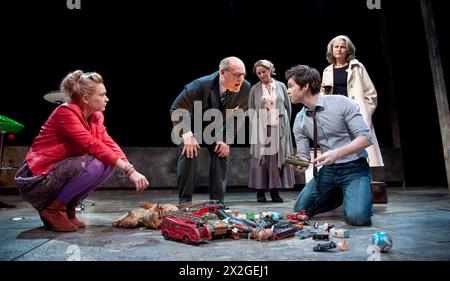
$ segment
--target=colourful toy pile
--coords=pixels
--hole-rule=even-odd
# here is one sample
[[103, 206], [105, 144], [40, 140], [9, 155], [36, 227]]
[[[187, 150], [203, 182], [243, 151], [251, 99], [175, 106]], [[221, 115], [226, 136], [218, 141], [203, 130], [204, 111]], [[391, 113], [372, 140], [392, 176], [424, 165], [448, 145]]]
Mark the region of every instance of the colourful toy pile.
[[169, 212], [162, 222], [161, 229], [161, 234], [167, 239], [171, 239], [191, 244], [198, 244], [204, 241], [220, 238], [240, 239], [238, 238], [254, 239], [260, 241], [276, 240], [283, 239], [294, 236], [299, 230], [303, 229], [303, 225], [308, 224], [308, 216], [303, 212], [291, 214], [283, 216], [275, 212], [262, 212], [258, 214], [252, 213], [241, 214], [235, 211], [229, 210], [224, 204], [206, 204], [197, 208], [187, 208]]
[[[212, 201], [205, 202], [194, 203], [184, 206], [177, 206], [169, 204], [153, 204], [146, 202], [140, 203], [141, 211], [131, 211], [113, 222], [113, 226], [128, 228], [143, 226], [154, 229], [160, 229], [162, 236], [166, 239], [181, 241], [187, 244], [197, 245], [205, 241], [228, 238], [235, 239], [245, 238], [260, 241], [278, 240], [295, 236], [301, 240], [311, 238], [317, 241], [327, 241], [326, 243], [318, 244], [313, 247], [313, 251], [324, 252], [337, 248], [342, 251], [349, 251], [349, 244], [346, 239], [350, 237], [350, 230], [336, 227], [332, 224], [325, 223], [321, 225], [317, 222], [310, 226], [308, 214], [304, 211], [282, 215], [276, 212], [242, 213], [231, 210], [223, 204]], [[379, 252], [389, 252], [392, 247], [392, 239], [388, 233], [378, 232], [371, 236], [371, 242]], [[330, 240], [330, 236], [339, 239], [336, 243]]]

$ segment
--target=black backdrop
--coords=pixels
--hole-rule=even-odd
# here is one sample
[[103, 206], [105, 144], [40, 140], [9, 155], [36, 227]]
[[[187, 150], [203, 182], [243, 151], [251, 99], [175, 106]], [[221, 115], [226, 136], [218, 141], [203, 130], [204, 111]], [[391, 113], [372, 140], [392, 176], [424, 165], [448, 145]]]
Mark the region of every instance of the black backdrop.
[[[307, 64], [321, 71], [328, 65], [325, 59], [326, 46], [330, 39], [339, 34], [347, 34], [357, 47], [357, 57], [366, 67], [379, 93], [379, 104], [373, 119], [381, 147], [393, 147], [390, 118], [391, 110], [395, 110], [399, 116], [401, 141], [407, 185], [446, 185], [445, 170], [434, 92], [419, 1], [381, 1], [381, 10], [368, 10], [365, 0], [280, 0], [276, 1], [234, 0], [151, 1], [135, 0], [108, 1], [104, 0], [81, 0], [81, 10], [68, 10], [65, 0], [47, 1], [18, 1], [3, 4], [0, 10], [2, 53], [0, 113], [24, 124], [26, 128], [16, 136], [16, 140], [6, 142], [11, 145], [29, 145], [55, 106], [42, 98], [45, 93], [57, 89], [61, 80], [67, 73], [76, 69], [99, 72], [104, 78], [110, 100], [105, 115], [109, 132], [121, 146], [173, 146], [170, 139], [171, 126], [169, 112], [170, 105], [185, 84], [198, 77], [215, 71], [221, 58], [232, 54], [243, 59], [250, 73], [255, 60], [266, 58], [275, 64], [280, 82], [284, 80], [284, 71], [295, 64]], [[443, 4], [433, 1], [445, 72], [449, 74], [448, 65], [449, 38], [442, 30], [449, 20], [444, 14]], [[392, 68], [397, 105], [388, 104], [388, 73], [383, 46], [387, 46]], [[251, 72], [247, 78], [252, 84], [258, 80]], [[386, 21], [386, 29], [381, 28], [380, 21]], [[294, 106], [294, 113], [302, 107]]]

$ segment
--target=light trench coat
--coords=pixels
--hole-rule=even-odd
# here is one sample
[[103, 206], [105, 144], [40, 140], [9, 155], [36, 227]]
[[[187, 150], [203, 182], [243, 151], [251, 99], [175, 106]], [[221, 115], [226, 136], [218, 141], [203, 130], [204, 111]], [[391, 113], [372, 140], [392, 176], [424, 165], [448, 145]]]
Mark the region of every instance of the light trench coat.
[[[366, 148], [369, 159], [369, 165], [372, 167], [377, 167], [384, 166], [382, 156], [372, 122], [372, 116], [377, 106], [377, 92], [363, 64], [355, 59], [349, 62], [347, 73], [347, 88], [348, 98], [352, 99], [359, 105], [360, 111], [371, 133], [373, 144]], [[333, 65], [330, 65], [323, 70], [322, 84], [329, 84], [333, 85]]]

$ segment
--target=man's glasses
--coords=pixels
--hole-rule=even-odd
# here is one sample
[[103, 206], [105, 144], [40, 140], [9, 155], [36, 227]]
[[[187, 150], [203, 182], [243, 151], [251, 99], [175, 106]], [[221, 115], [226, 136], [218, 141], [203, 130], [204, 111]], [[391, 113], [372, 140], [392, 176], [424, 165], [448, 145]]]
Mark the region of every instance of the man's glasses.
[[232, 74], [235, 78], [238, 78], [243, 77], [243, 78], [248, 74], [246, 73], [234, 73], [230, 71], [227, 69], [224, 70]]

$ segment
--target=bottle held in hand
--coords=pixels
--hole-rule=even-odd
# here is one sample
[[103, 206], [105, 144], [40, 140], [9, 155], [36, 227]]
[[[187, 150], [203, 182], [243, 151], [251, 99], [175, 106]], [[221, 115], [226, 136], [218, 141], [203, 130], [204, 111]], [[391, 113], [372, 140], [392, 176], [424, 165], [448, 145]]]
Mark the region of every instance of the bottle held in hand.
[[332, 94], [332, 90], [333, 86], [331, 85], [323, 85], [324, 93], [328, 95], [331, 94]]

